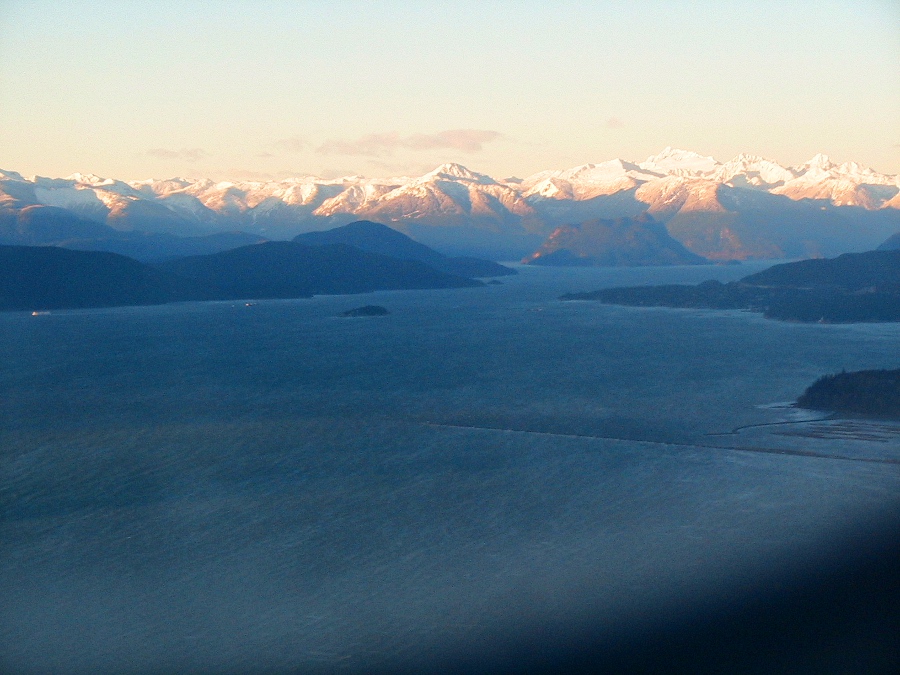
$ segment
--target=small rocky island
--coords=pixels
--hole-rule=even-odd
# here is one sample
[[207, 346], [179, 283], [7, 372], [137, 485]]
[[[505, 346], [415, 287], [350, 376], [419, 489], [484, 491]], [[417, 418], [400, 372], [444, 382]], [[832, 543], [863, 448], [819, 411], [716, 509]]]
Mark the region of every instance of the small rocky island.
[[384, 306], [371, 305], [368, 305], [352, 309], [351, 309], [341, 313], [340, 317], [359, 317], [382, 316], [390, 314], [390, 313]]
[[852, 372], [844, 372], [823, 376], [811, 385], [797, 400], [797, 407], [900, 420], [900, 369], [894, 370], [868, 370]]

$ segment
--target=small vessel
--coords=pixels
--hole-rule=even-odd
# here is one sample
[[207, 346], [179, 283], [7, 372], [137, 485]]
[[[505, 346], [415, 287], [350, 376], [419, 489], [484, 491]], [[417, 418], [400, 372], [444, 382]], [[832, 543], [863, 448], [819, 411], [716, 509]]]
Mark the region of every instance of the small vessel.
[[48, 311], [34, 311], [30, 314], [33, 316], [37, 316], [48, 315], [51, 313]]

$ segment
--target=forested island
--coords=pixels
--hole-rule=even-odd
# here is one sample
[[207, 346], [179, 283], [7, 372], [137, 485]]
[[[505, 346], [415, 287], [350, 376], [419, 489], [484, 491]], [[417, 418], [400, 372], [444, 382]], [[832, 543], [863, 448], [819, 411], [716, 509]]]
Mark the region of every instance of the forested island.
[[399, 259], [366, 251], [344, 244], [309, 246], [294, 242], [264, 242], [208, 255], [191, 256], [151, 265], [115, 253], [71, 250], [55, 247], [0, 246], [0, 311], [21, 311], [162, 304], [166, 302], [282, 298], [304, 298], [325, 294], [352, 294], [383, 290], [459, 288], [484, 286], [482, 282], [441, 272], [418, 260]]
[[900, 369], [893, 370], [868, 370], [852, 372], [843, 372], [821, 377], [809, 387], [796, 401], [799, 407], [895, 419], [900, 419]]
[[[0, 246], [0, 311], [40, 310], [157, 304], [180, 301], [285, 298], [303, 298], [324, 294], [352, 294], [383, 290], [434, 289], [484, 286], [473, 277], [516, 275], [515, 271], [492, 261], [463, 257], [449, 258], [380, 223], [361, 221], [327, 231], [303, 234], [292, 241], [267, 241], [241, 233], [225, 233], [214, 237], [183, 239], [179, 251], [213, 251], [149, 262], [106, 251], [74, 250], [52, 246]], [[147, 242], [161, 243], [148, 235], [139, 248], [150, 259], [159, 250]]]
[[735, 282], [723, 283], [713, 280], [694, 285], [670, 285], [608, 288], [586, 293], [575, 293], [562, 296], [561, 300], [593, 300], [611, 304], [633, 306], [716, 309], [737, 309], [761, 312], [768, 318], [805, 322], [842, 323], [900, 321], [900, 250], [841, 255], [837, 258], [809, 260], [778, 265]]

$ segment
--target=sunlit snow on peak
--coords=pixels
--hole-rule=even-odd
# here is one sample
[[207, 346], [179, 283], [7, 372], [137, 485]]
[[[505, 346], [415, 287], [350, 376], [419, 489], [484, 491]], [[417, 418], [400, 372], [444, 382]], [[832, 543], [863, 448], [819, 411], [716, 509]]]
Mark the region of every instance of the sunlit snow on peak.
[[684, 172], [698, 175], [714, 171], [721, 163], [709, 156], [704, 156], [694, 152], [674, 148], [667, 146], [662, 152], [657, 155], [649, 157], [639, 165], [641, 168], [653, 171], [659, 171], [663, 173]]

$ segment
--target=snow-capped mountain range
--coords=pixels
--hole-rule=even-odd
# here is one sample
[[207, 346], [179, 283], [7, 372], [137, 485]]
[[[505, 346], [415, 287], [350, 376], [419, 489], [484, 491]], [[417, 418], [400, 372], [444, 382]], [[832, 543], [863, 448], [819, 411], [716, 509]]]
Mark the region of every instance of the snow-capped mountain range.
[[308, 177], [266, 182], [174, 179], [123, 181], [79, 173], [65, 178], [25, 177], [12, 171], [0, 171], [0, 243], [35, 236], [35, 222], [53, 221], [57, 235], [67, 217], [74, 223], [71, 239], [85, 238], [92, 225], [106, 226], [99, 233], [114, 236], [116, 232], [141, 232], [188, 236], [238, 230], [273, 239], [288, 239], [301, 232], [325, 229], [360, 219], [383, 222], [427, 244], [452, 252], [491, 254], [502, 257], [530, 252], [557, 226], [597, 218], [632, 216], [647, 211], [693, 252], [716, 259], [821, 255], [873, 248], [900, 229], [900, 176], [881, 174], [853, 162], [838, 164], [819, 154], [800, 166], [784, 167], [771, 160], [743, 154], [725, 163], [693, 152], [668, 148], [638, 164], [619, 159], [562, 170], [543, 171], [523, 179], [498, 180], [456, 164], [445, 164], [420, 177], [373, 179], [354, 176], [330, 180]]

